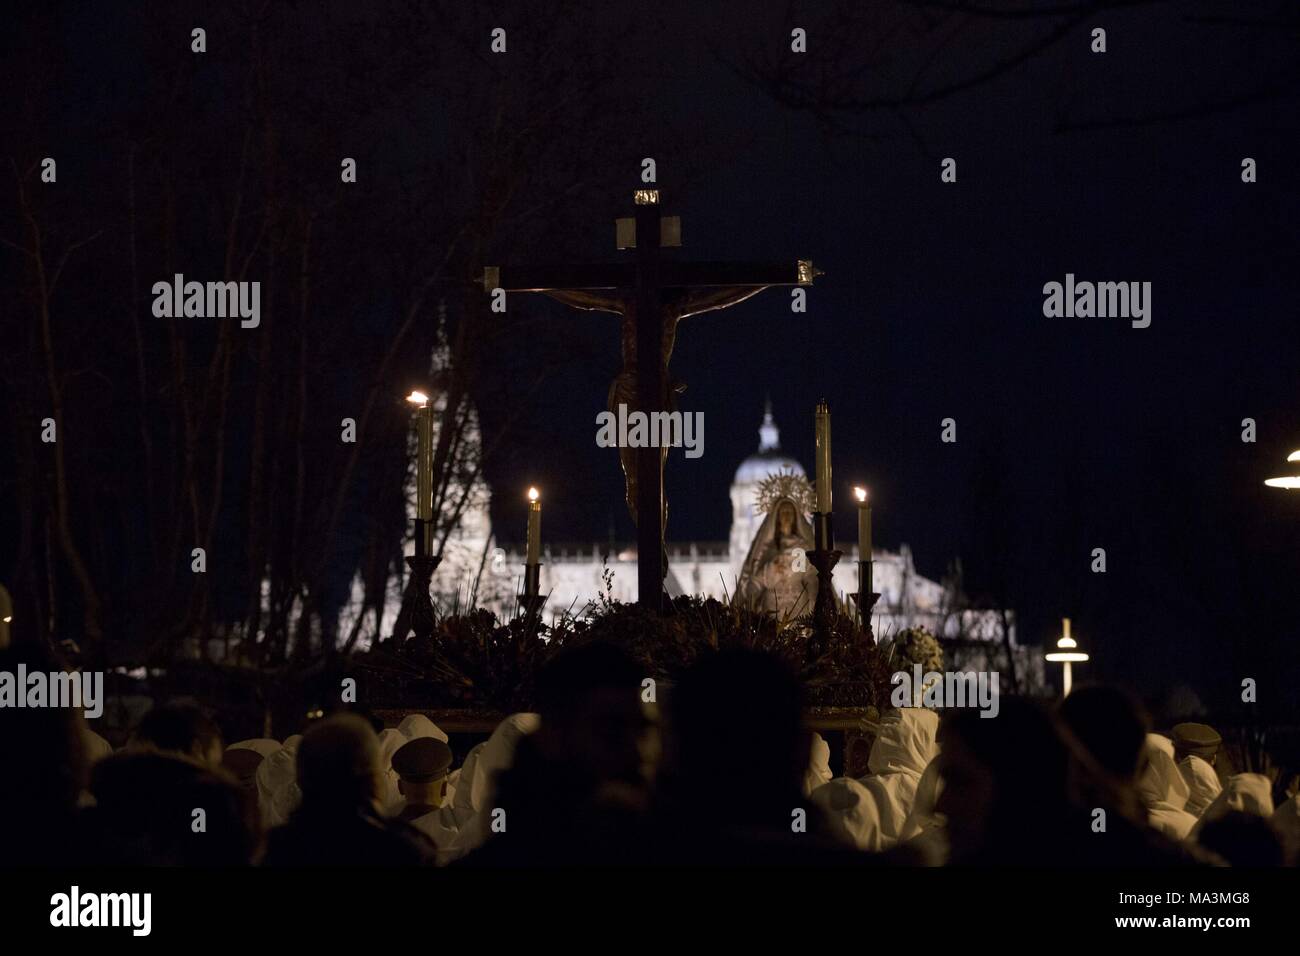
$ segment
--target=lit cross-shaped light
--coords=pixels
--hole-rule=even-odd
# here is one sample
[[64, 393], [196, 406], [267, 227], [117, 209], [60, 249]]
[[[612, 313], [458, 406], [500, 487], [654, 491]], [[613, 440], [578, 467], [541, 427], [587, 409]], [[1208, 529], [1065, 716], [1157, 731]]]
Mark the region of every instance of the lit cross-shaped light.
[[[1300, 475], [1295, 475], [1291, 476], [1283, 476], [1266, 479], [1264, 483], [1268, 486], [1285, 489], [1300, 489]], [[1300, 462], [1300, 450], [1292, 452], [1287, 459], [1288, 462]]]
[[1072, 688], [1072, 664], [1085, 662], [1089, 661], [1089, 655], [1078, 649], [1078, 645], [1071, 635], [1070, 618], [1063, 618], [1063, 633], [1056, 645], [1056, 650], [1045, 654], [1045, 659], [1050, 662], [1055, 662], [1063, 664], [1063, 696], [1068, 696]]

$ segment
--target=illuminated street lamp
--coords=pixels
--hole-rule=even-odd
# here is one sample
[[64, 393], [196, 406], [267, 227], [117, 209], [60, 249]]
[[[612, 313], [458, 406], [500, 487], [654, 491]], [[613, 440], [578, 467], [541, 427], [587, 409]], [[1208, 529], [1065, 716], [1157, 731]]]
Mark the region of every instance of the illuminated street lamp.
[[[1264, 482], [1267, 486], [1291, 490], [1300, 489], [1300, 475], [1295, 475], [1291, 476], [1283, 476], [1267, 479]], [[1292, 452], [1287, 459], [1288, 462], [1300, 462], [1300, 450]]]
[[1063, 633], [1056, 645], [1056, 650], [1045, 655], [1045, 659], [1050, 662], [1058, 662], [1063, 664], [1063, 697], [1069, 695], [1072, 685], [1072, 663], [1089, 661], [1089, 655], [1077, 649], [1077, 643], [1071, 636], [1070, 618], [1063, 618]]

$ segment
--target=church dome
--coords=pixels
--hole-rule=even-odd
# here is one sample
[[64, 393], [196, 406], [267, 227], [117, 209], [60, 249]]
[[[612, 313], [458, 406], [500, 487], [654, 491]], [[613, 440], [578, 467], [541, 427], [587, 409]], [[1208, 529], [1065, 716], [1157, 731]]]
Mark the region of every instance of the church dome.
[[766, 403], [764, 418], [759, 430], [760, 441], [758, 451], [748, 457], [739, 465], [733, 480], [734, 485], [753, 484], [760, 482], [772, 474], [782, 471], [788, 471], [800, 476], [807, 476], [800, 462], [781, 452], [779, 441], [779, 431], [772, 417], [770, 400]]

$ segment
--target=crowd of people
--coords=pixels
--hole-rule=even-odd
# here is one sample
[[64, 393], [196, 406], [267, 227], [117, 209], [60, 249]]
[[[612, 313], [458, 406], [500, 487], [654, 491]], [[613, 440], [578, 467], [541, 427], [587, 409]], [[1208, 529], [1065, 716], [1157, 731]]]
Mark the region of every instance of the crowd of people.
[[[779, 661], [754, 651], [725, 651], [700, 659], [654, 704], [646, 703], [642, 672], [614, 645], [597, 643], [561, 654], [537, 676], [537, 712], [512, 714], [458, 760], [447, 734], [421, 713], [386, 728], [357, 707], [341, 705], [286, 739], [223, 740], [219, 720], [191, 701], [160, 702], [142, 718], [124, 747], [115, 750], [71, 709], [35, 708], [0, 712], [0, 752], [11, 773], [0, 793], [0, 858], [12, 865], [429, 865], [467, 868], [576, 865], [771, 865], [1294, 866], [1300, 853], [1300, 800], [1294, 775], [1221, 774], [1218, 735], [1206, 725], [1184, 723], [1167, 736], [1153, 733], [1142, 707], [1127, 693], [1107, 686], [1080, 686], [1053, 709], [1024, 698], [1005, 698], [995, 719], [971, 710], [902, 709], [886, 712], [875, 729], [866, 776], [832, 778], [827, 741], [804, 728], [801, 686]], [[49, 666], [37, 652], [0, 651], [0, 670]]]

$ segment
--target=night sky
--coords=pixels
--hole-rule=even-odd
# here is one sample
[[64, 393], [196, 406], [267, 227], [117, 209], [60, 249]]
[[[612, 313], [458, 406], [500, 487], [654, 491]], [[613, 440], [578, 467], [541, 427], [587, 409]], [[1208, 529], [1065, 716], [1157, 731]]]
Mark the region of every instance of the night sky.
[[[1169, 112], [1261, 83], [1288, 40], [1188, 24], [1164, 5], [1106, 15], [1110, 51], [1094, 56], [1083, 28], [1014, 74], [908, 115], [913, 132], [892, 115], [871, 116], [863, 136], [823, 135], [816, 120], [766, 101], [713, 55], [734, 41], [727, 15], [663, 28], [662, 50], [675, 78], [656, 89], [664, 108], [707, 128], [737, 152], [680, 191], [671, 187], [674, 156], [658, 154], [667, 211], [683, 215], [684, 256], [752, 258], [810, 257], [828, 274], [814, 286], [807, 315], [790, 315], [787, 292], [773, 289], [738, 307], [685, 320], [674, 357], [673, 373], [690, 384], [682, 406], [705, 412], [706, 455], [697, 461], [669, 458], [670, 540], [725, 540], [730, 520], [728, 489], [735, 466], [755, 449], [764, 396], [770, 392], [784, 447], [812, 471], [813, 404], [824, 396], [833, 408], [838, 534], [853, 537], [849, 485], [863, 479], [873, 490], [877, 546], [911, 545], [920, 571], [937, 579], [959, 555], [973, 594], [1003, 577], [1028, 642], [1050, 639], [1066, 614], [1095, 655], [1088, 672], [1148, 690], [1183, 679], [1207, 699], [1232, 692], [1245, 661], [1276, 659], [1280, 673], [1299, 673], [1289, 586], [1297, 569], [1298, 501], [1262, 484], [1300, 443], [1300, 407], [1296, 400], [1297, 195], [1286, 165], [1297, 142], [1293, 99], [1185, 120], [1070, 132], [1057, 127]], [[548, 499], [547, 526], [577, 542], [603, 540], [612, 515], [621, 539], [632, 538], [612, 452], [592, 458], [591, 435], [618, 352], [611, 317], [555, 310], [555, 321], [590, 344], [593, 358], [566, 371], [537, 427], [552, 448], [528, 474], [566, 492]], [[1153, 322], [1144, 330], [1119, 319], [1044, 319], [1042, 286], [1069, 273], [1081, 279], [1152, 281]], [[1278, 174], [1248, 186], [1239, 179], [1244, 155]], [[595, 224], [587, 256], [599, 257], [611, 242], [607, 221]], [[958, 183], [940, 183], [940, 159], [958, 160]], [[940, 443], [940, 421], [957, 419], [957, 444]], [[1093, 547], [1106, 548], [1107, 574], [1089, 571]], [[1241, 420], [1257, 420], [1258, 442], [1243, 445]], [[734, 45], [763, 32], [752, 21]], [[522, 526], [519, 507], [497, 518]], [[970, 56], [955, 49], [953, 71]]]
[[[833, 409], [838, 536], [852, 539], [851, 484], [872, 488], [877, 547], [911, 546], [920, 572], [936, 579], [960, 556], [969, 593], [1017, 608], [1022, 642], [1050, 640], [1064, 615], [1093, 657], [1086, 675], [1123, 681], [1153, 699], [1180, 682], [1220, 707], [1236, 698], [1242, 677], [1255, 677], [1271, 713], [1295, 706], [1300, 665], [1293, 594], [1300, 568], [1300, 495], [1263, 487], [1300, 443], [1297, 233], [1300, 199], [1295, 183], [1298, 20], [1290, 4], [1252, 4], [1253, 23], [1233, 22], [1237, 4], [1105, 4], [1014, 68], [933, 101], [858, 112], [788, 108], [744, 74], [755, 53], [787, 50], [790, 25], [808, 28], [810, 62], [842, 43], [821, 3], [787, 17], [783, 4], [671, 4], [655, 15], [583, 14], [579, 31], [612, 62], [604, 90], [636, 120], [602, 156], [580, 139], [552, 143], [550, 157], [600, 184], [574, 197], [562, 222], [499, 241], [489, 254], [507, 262], [614, 259], [612, 218], [627, 214], [642, 155], [656, 158], [665, 212], [682, 216], [684, 259], [812, 259], [821, 270], [804, 315], [790, 313], [788, 292], [771, 289], [743, 305], [683, 321], [671, 373], [689, 385], [680, 407], [705, 413], [705, 456], [669, 459], [670, 541], [725, 540], [731, 516], [727, 492], [736, 465], [756, 448], [765, 395], [770, 395], [784, 448], [812, 471], [813, 405], [824, 397]], [[618, 364], [618, 320], [519, 295], [509, 305], [527, 318], [476, 395], [486, 438], [516, 413], [520, 424], [487, 467], [498, 539], [523, 539], [525, 486], [546, 488], [546, 538], [557, 543], [632, 539], [615, 452], [595, 448], [595, 419]], [[157, 49], [163, 23], [134, 5], [55, 5], [58, 13], [29, 13], [33, 47], [54, 53], [56, 79], [40, 86], [71, 157], [120, 119], [128, 127], [167, 97], [141, 48]], [[863, 18], [882, 29], [857, 37], [872, 56], [861, 90], [915, 93], [970, 77], [1063, 25], [1064, 17], [965, 17], [946, 41], [954, 4], [865, 4]], [[328, 119], [324, 173], [304, 168], [301, 179], [328, 182], [340, 154], [362, 156], [359, 194], [339, 212], [367, 238], [386, 226], [367, 219], [367, 197], [429, 156], [458, 156], [458, 112], [437, 61], [404, 65], [429, 76], [356, 123], [346, 99]], [[1042, 285], [1073, 272], [1079, 280], [1151, 282], [1152, 326], [1139, 330], [1120, 318], [1044, 318]], [[448, 26], [487, 45], [490, 28], [506, 26], [512, 53], [458, 72], [458, 83], [529, 83], [528, 33], [506, 6], [476, 5]], [[202, 122], [172, 133], [196, 153], [244, 108], [223, 86], [218, 34], [192, 81], [204, 104]], [[323, 306], [317, 322], [344, 342], [380, 340], [398, 305], [381, 274], [367, 273], [370, 313]], [[312, 51], [314, 23], [355, 18], [366, 28], [407, 3], [320, 19], [290, 3], [298, 50]], [[550, 368], [545, 387], [525, 398], [499, 381], [530, 362]], [[203, 16], [167, 15], [178, 57], [188, 56], [188, 25]], [[388, 76], [355, 76], [357, 100], [382, 92]], [[320, 61], [343, 55], [336, 34], [321, 26]], [[212, 140], [212, 165], [239, 154], [229, 138]], [[1091, 27], [1107, 28], [1107, 53], [1089, 52]], [[43, 156], [27, 126], [15, 153]], [[1241, 182], [1242, 157], [1258, 161], [1258, 183]], [[942, 158], [956, 158], [958, 182], [940, 182]], [[1094, 547], [1106, 548], [1107, 574], [1090, 573]], [[958, 442], [942, 444], [940, 421], [955, 418]], [[1257, 443], [1241, 442], [1242, 418], [1258, 422]]]

